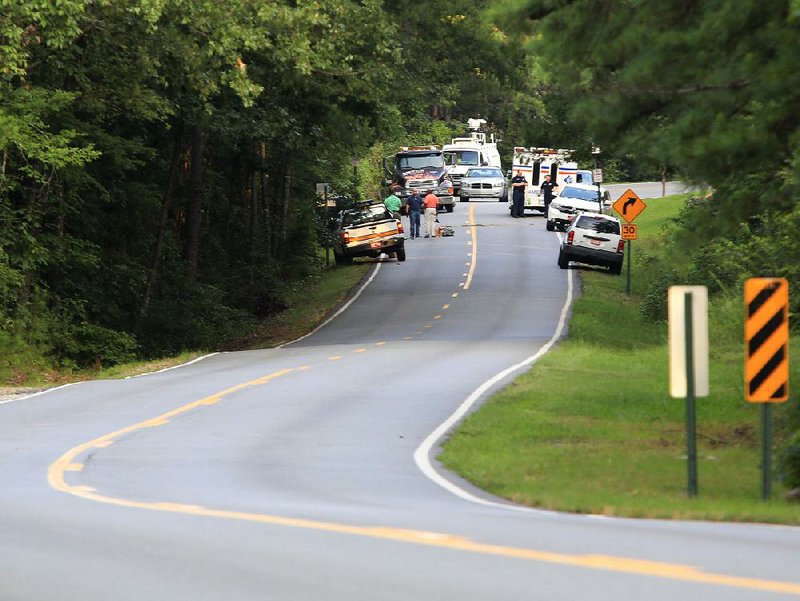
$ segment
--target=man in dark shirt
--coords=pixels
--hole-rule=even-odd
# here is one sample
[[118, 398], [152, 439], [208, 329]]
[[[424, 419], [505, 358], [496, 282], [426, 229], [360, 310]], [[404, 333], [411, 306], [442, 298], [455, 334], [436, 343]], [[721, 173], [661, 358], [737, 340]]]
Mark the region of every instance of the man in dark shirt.
[[544, 212], [546, 218], [549, 212], [549, 206], [554, 197], [554, 189], [558, 187], [557, 184], [551, 181], [551, 175], [545, 176], [545, 180], [541, 185], [540, 189], [544, 196], [545, 211]]
[[421, 210], [424, 204], [423, 198], [419, 194], [417, 191], [412, 191], [410, 195], [406, 198], [406, 205], [408, 209], [408, 213], [410, 224], [410, 238], [416, 238], [420, 237]]
[[511, 180], [511, 185], [513, 190], [512, 195], [512, 201], [511, 216], [515, 218], [524, 217], [524, 203], [525, 191], [528, 183], [521, 170], [517, 170], [516, 175]]

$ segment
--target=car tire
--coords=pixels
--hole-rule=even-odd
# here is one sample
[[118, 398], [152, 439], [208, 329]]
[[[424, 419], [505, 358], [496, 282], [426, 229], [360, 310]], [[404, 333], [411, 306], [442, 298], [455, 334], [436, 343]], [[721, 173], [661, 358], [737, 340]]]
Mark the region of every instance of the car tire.
[[460, 196], [460, 202], [469, 202], [469, 197], [467, 196], [462, 196], [464, 195]]
[[450, 204], [452, 205], [446, 205], [446, 210], [448, 213], [452, 213], [454, 210], [454, 205]]
[[559, 250], [558, 263], [559, 268], [563, 269], [567, 269], [570, 261], [568, 256], [563, 250]]
[[547, 220], [546, 223], [546, 230], [549, 231], [554, 231], [555, 229], [555, 224], [553, 221], [549, 220]]
[[398, 262], [404, 262], [406, 259], [406, 252], [404, 248], [403, 248], [396, 250], [396, 257]]
[[618, 263], [620, 264], [612, 264], [610, 267], [610, 273], [614, 275], [620, 275], [622, 270], [622, 263]]

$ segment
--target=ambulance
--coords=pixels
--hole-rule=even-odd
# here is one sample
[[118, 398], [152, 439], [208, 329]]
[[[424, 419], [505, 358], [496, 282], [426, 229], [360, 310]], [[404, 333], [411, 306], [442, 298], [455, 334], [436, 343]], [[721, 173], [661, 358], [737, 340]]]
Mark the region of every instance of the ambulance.
[[[552, 180], [560, 187], [576, 182], [578, 174], [578, 164], [570, 159], [574, 150], [531, 147], [515, 147], [513, 155], [510, 177], [515, 176], [519, 170], [528, 182], [524, 203], [524, 210], [544, 212], [544, 199], [540, 189], [546, 175], [550, 175]], [[509, 210], [511, 210], [513, 201], [511, 193], [509, 196]]]

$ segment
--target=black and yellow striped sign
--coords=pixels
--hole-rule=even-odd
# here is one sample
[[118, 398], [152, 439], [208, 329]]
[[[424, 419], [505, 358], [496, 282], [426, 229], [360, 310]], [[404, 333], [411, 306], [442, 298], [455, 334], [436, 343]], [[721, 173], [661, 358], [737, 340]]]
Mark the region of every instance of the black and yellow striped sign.
[[789, 337], [788, 308], [788, 281], [783, 278], [750, 278], [745, 283], [745, 304], [746, 308], [745, 333], [746, 358], [745, 363], [745, 395], [747, 401], [759, 403], [782, 402], [788, 400], [789, 374], [788, 343]]

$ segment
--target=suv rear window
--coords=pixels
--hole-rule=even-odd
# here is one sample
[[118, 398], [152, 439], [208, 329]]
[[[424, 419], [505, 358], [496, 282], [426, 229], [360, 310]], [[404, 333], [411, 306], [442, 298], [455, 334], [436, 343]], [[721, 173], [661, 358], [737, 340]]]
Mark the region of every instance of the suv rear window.
[[618, 221], [595, 216], [590, 216], [582, 215], [579, 218], [575, 226], [577, 228], [596, 231], [596, 233], [613, 234], [620, 235], [620, 227]]

